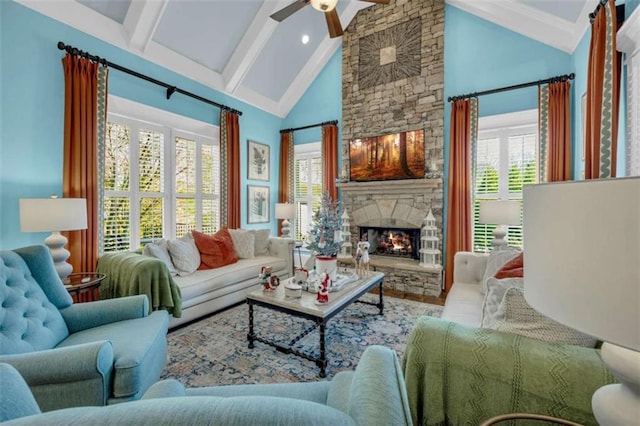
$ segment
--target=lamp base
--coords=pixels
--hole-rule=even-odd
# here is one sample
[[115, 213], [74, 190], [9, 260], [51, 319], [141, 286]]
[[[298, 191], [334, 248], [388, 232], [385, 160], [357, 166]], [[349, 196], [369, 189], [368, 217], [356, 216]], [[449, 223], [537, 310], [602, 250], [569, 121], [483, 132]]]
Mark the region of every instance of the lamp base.
[[493, 238], [492, 243], [494, 250], [498, 250], [507, 247], [507, 241], [505, 238], [507, 234], [507, 227], [503, 225], [498, 225], [493, 231]]
[[291, 238], [291, 228], [289, 220], [285, 218], [282, 223], [281, 232], [281, 237], [284, 238]]
[[620, 382], [619, 384], [606, 385], [598, 389], [592, 397], [592, 406], [595, 418], [602, 425], [635, 425], [640, 424], [640, 352], [627, 349], [606, 342], [602, 344], [601, 355], [603, 361], [612, 373]]
[[68, 241], [68, 239], [58, 231], [55, 231], [43, 241], [49, 249], [53, 259], [56, 270], [60, 278], [63, 282], [73, 270], [73, 266], [65, 261], [70, 257], [70, 252], [64, 248]]

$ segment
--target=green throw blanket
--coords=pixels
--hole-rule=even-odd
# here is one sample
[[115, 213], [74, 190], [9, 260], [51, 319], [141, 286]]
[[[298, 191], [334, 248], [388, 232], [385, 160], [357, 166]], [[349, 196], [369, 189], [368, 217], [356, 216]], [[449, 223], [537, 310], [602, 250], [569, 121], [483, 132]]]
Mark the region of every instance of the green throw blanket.
[[[605, 367], [599, 355], [599, 350], [563, 344], [553, 344], [513, 334], [465, 326], [440, 319], [424, 316], [419, 319], [410, 335], [402, 363], [414, 425], [476, 425], [487, 419], [500, 414], [519, 412], [547, 414], [587, 425], [597, 425], [591, 410], [591, 397], [596, 389], [615, 380]], [[518, 425], [528, 424], [519, 420]]]
[[160, 260], [133, 252], [120, 252], [106, 254], [99, 259], [97, 271], [107, 275], [100, 285], [100, 297], [104, 299], [143, 294], [147, 295], [149, 302], [150, 310], [166, 310], [175, 317], [181, 317], [182, 302], [180, 288], [176, 285], [165, 264]]

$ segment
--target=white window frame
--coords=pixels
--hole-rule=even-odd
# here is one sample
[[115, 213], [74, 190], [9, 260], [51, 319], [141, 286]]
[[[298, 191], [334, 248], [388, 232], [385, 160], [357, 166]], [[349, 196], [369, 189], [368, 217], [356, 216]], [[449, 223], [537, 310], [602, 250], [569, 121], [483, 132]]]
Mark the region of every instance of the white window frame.
[[[297, 160], [319, 158], [322, 160], [321, 143], [319, 140], [318, 142], [314, 142], [296, 145], [294, 143], [294, 166]], [[301, 198], [306, 201], [309, 206], [311, 206], [315, 203], [319, 203], [322, 197], [318, 196], [313, 196], [311, 192], [312, 186], [311, 183], [308, 187], [309, 191], [306, 197]], [[307, 213], [307, 219], [310, 227], [311, 226], [313, 215], [312, 208]], [[295, 198], [296, 190], [294, 187], [294, 204], [297, 204], [301, 199], [300, 197]], [[294, 224], [293, 234], [294, 236], [298, 234], [298, 230], [296, 229], [297, 221]], [[312, 181], [312, 175], [308, 176], [310, 184]], [[309, 172], [311, 173], [311, 167], [309, 167]], [[294, 186], [295, 184], [295, 178], [294, 180]]]
[[[535, 133], [537, 146], [536, 149], [536, 182], [539, 182], [539, 172], [540, 158], [538, 124], [538, 109], [528, 110], [483, 117], [479, 117], [478, 122], [478, 140], [495, 138], [499, 140], [499, 155], [500, 161], [498, 167], [498, 193], [487, 193], [479, 194], [475, 192], [472, 195], [472, 215], [474, 235], [476, 226], [474, 210], [476, 198], [484, 199], [522, 200], [522, 192], [509, 192], [509, 149], [508, 147], [509, 137], [523, 134], [524, 133]], [[474, 246], [474, 250], [483, 249]], [[476, 180], [476, 175], [471, 178]], [[507, 158], [507, 162], [502, 160]]]
[[[131, 127], [130, 164], [130, 177], [129, 191], [104, 191], [105, 198], [109, 196], [119, 196], [128, 197], [130, 201], [130, 232], [129, 249], [136, 249], [140, 247], [139, 204], [141, 196], [161, 196], [163, 200], [163, 238], [172, 240], [176, 235], [176, 224], [175, 211], [176, 207], [175, 180], [175, 138], [180, 137], [196, 141], [196, 206], [200, 206], [203, 198], [219, 199], [220, 186], [218, 180], [217, 193], [212, 196], [202, 195], [202, 176], [200, 152], [202, 144], [213, 144], [219, 146], [219, 127], [214, 125], [186, 117], [115, 96], [109, 94], [107, 121], [120, 123]], [[138, 156], [138, 134], [133, 129], [143, 129], [156, 131], [164, 134], [164, 191], [160, 193], [139, 193], [138, 188], [138, 161], [134, 161]], [[199, 207], [196, 212], [196, 226], [201, 228], [202, 216]]]

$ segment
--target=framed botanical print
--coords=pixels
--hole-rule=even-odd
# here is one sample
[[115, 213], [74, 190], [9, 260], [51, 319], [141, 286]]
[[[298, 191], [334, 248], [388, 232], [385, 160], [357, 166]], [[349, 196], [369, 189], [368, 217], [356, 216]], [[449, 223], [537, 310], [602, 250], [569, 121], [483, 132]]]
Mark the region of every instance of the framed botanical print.
[[247, 154], [248, 162], [248, 174], [247, 178], [251, 180], [256, 180], [269, 181], [270, 177], [270, 148], [268, 145], [249, 140], [248, 141], [248, 156]]
[[247, 200], [248, 211], [247, 212], [247, 223], [251, 224], [262, 223], [268, 223], [270, 220], [269, 214], [270, 210], [270, 188], [267, 186], [260, 186], [248, 185]]

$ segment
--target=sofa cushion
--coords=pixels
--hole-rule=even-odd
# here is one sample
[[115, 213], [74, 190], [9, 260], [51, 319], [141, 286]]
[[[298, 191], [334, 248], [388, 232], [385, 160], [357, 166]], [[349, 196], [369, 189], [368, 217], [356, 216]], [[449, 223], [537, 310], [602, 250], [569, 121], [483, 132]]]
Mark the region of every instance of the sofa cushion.
[[249, 259], [254, 257], [255, 247], [255, 238], [254, 233], [246, 230], [236, 229], [230, 229], [228, 230], [233, 241], [233, 244], [238, 257], [242, 259]]
[[[42, 289], [31, 273], [22, 257], [13, 251], [2, 251], [0, 258], [0, 303], [1, 307], [0, 348], [0, 354], [17, 354], [42, 350], [51, 349], [68, 336], [69, 332], [66, 324], [58, 309], [51, 303]], [[58, 286], [62, 287], [58, 277], [56, 277]]]
[[238, 261], [238, 257], [235, 250], [231, 236], [227, 228], [223, 228], [213, 235], [209, 235], [196, 231], [191, 231], [200, 254], [201, 263], [198, 268], [199, 270], [216, 268], [222, 266], [232, 264]]
[[511, 278], [524, 277], [524, 253], [520, 252], [517, 256], [510, 260], [500, 268], [500, 270], [495, 274], [495, 278], [500, 279], [507, 278]]
[[156, 258], [162, 261], [167, 267], [171, 275], [174, 276], [178, 273], [171, 259], [171, 258], [167, 241], [162, 239], [160, 239], [145, 245], [143, 249], [143, 254], [147, 256]]
[[258, 275], [262, 266], [267, 265], [271, 265], [274, 271], [279, 271], [286, 268], [287, 264], [284, 259], [276, 257], [261, 256], [250, 259], [242, 259], [233, 264], [209, 270], [201, 270], [189, 276], [183, 277], [178, 277], [175, 281], [180, 288], [184, 304], [182, 306], [189, 306], [189, 302], [193, 299], [210, 292], [219, 290], [232, 285], [248, 281], [247, 286], [259, 283]]
[[168, 317], [164, 311], [157, 311], [146, 317], [116, 322], [74, 333], [60, 343], [57, 347], [66, 347], [74, 345], [102, 340], [107, 340], [112, 343], [114, 363], [113, 394], [114, 398], [134, 398], [139, 397], [138, 392], [143, 392], [157, 380], [166, 364], [166, 337], [168, 326]]
[[562, 324], [538, 312], [528, 305], [524, 297], [524, 288], [510, 287], [506, 291], [491, 328], [496, 330], [519, 334], [536, 339], [556, 343], [562, 343], [594, 348], [596, 339]]
[[269, 243], [270, 229], [257, 229], [255, 230], [249, 230], [254, 234], [255, 240], [254, 256], [269, 256]]
[[524, 278], [508, 278], [504, 279], [490, 278], [487, 281], [487, 290], [484, 299], [483, 304], [481, 326], [487, 328], [491, 328], [490, 324], [494, 321], [501, 303], [508, 288], [513, 287], [524, 288]]
[[503, 266], [509, 261], [515, 257], [520, 253], [520, 250], [511, 248], [507, 248], [505, 249], [495, 250], [491, 251], [487, 260], [486, 268], [483, 277], [481, 284], [481, 291], [483, 295], [486, 291], [486, 283], [488, 279], [495, 276], [495, 275], [500, 269]]
[[446, 302], [442, 313], [441, 318], [465, 325], [478, 327], [480, 325], [482, 316], [483, 296], [480, 292], [478, 284], [462, 283], [455, 283], [448, 293]]
[[200, 254], [198, 248], [193, 240], [188, 240], [186, 241], [181, 239], [179, 240], [169, 240], [167, 241], [169, 253], [170, 253], [172, 261], [177, 271], [178, 275], [183, 276], [189, 275], [196, 271], [201, 263]]

